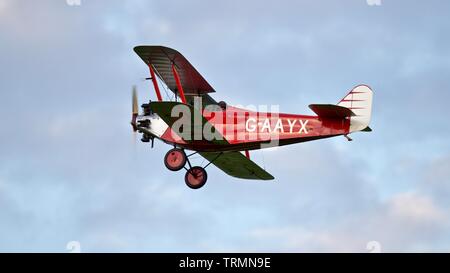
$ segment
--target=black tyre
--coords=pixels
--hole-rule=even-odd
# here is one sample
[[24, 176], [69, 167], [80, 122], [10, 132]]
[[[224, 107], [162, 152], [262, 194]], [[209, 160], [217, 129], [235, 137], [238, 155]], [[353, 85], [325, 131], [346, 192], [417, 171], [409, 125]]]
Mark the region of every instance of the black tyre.
[[181, 149], [175, 148], [167, 152], [164, 158], [164, 163], [167, 168], [172, 171], [176, 171], [180, 170], [185, 166], [187, 159], [185, 152]]
[[185, 182], [188, 187], [192, 189], [198, 189], [202, 187], [206, 184], [207, 178], [207, 173], [205, 169], [201, 167], [197, 166], [195, 166], [186, 172], [185, 178]]

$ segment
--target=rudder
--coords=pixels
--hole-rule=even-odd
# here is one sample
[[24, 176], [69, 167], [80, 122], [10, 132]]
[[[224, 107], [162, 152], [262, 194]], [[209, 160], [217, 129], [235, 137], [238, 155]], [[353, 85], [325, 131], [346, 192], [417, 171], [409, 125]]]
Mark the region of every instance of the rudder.
[[349, 132], [351, 133], [357, 131], [365, 131], [370, 130], [369, 125], [371, 118], [372, 106], [372, 102], [373, 92], [369, 86], [365, 85], [358, 85], [349, 92], [337, 105], [345, 107], [353, 111], [355, 115], [350, 118], [350, 127]]

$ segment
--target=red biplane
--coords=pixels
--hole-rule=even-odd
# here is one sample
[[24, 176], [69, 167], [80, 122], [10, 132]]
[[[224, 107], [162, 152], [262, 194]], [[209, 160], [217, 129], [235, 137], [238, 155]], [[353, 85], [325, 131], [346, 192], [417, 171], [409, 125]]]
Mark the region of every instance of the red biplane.
[[[222, 101], [217, 103], [209, 94], [215, 91], [182, 54], [173, 49], [161, 46], [138, 46], [133, 49], [149, 68], [150, 75], [147, 79], [152, 81], [158, 100], [142, 104], [142, 113], [139, 114], [136, 90], [133, 90], [132, 113], [131, 124], [134, 130], [142, 134], [142, 142], [153, 142], [155, 138], [175, 147], [166, 153], [164, 160], [165, 166], [172, 171], [186, 170], [185, 181], [190, 188], [199, 189], [207, 182], [207, 174], [205, 168], [212, 164], [231, 176], [244, 179], [271, 180], [275, 178], [251, 160], [249, 151], [268, 147], [292, 144], [343, 135], [350, 141], [349, 134], [357, 131], [370, 132], [369, 124], [371, 116], [372, 98], [372, 91], [367, 85], [358, 85], [336, 104], [312, 104], [308, 106], [316, 115], [299, 115], [274, 112], [260, 112], [231, 106]], [[158, 83], [158, 77], [175, 95], [173, 101], [163, 101]], [[210, 162], [204, 167], [190, 165], [190, 157], [198, 153]], [[186, 150], [193, 151], [187, 155]]]

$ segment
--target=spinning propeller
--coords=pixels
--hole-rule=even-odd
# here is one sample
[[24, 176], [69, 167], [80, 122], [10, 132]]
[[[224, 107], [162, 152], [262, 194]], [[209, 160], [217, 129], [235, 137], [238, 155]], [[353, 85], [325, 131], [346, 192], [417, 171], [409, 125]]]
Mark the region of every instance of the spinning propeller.
[[[134, 140], [136, 139], [136, 133], [138, 130], [138, 128], [143, 126], [144, 127], [148, 128], [150, 121], [151, 120], [143, 121], [139, 121], [139, 126], [138, 125], [137, 118], [139, 114], [139, 110], [137, 94], [136, 86], [133, 86], [132, 91], [132, 116], [131, 121], [130, 123], [133, 129], [134, 135], [135, 135]], [[153, 148], [154, 144], [154, 136], [150, 134], [144, 133], [142, 138], [141, 141], [144, 142], [150, 142], [151, 140], [151, 148]], [[144, 109], [144, 115], [148, 115], [148, 107], [147, 107], [145, 108]], [[145, 103], [143, 106], [144, 107]]]
[[138, 114], [139, 114], [138, 103], [137, 95], [136, 86], [133, 86], [132, 93], [132, 118], [130, 124], [132, 125], [134, 133], [135, 132], [137, 131], [137, 124], [136, 122]]

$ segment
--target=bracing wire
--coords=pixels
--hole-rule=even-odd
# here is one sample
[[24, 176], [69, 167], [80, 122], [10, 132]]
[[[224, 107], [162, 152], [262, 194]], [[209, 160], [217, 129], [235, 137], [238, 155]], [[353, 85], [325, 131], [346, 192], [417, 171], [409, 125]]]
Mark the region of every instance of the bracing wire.
[[261, 152], [263, 163], [263, 169], [266, 170], [266, 166], [265, 161], [264, 152], [262, 149]]
[[165, 86], [164, 82], [162, 82], [162, 80], [158, 77], [156, 77], [158, 80], [160, 84], [160, 86], [162, 86], [166, 95], [166, 97], [170, 99], [171, 102], [173, 100], [173, 96], [170, 96]]
[[160, 82], [156, 84], [158, 84], [158, 85], [163, 87], [165, 93], [167, 98], [170, 98], [168, 99], [172, 100], [172, 97], [170, 97], [167, 91], [165, 84], [162, 80], [160, 75], [158, 71], [155, 68], [156, 72], [155, 75], [157, 82]]

